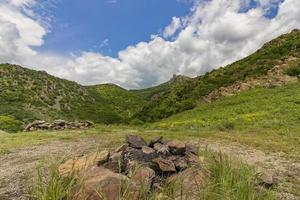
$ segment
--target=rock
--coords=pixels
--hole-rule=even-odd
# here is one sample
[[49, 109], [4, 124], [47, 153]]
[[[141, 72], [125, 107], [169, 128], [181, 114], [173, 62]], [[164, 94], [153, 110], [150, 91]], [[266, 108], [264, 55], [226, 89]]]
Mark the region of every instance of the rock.
[[201, 159], [202, 158], [192, 153], [187, 153], [186, 156], [186, 158], [188, 162], [188, 164], [192, 165], [201, 166], [203, 165], [203, 160]]
[[53, 123], [55, 126], [65, 126], [66, 122], [65, 120], [54, 120]]
[[25, 129], [25, 131], [30, 131], [35, 130], [35, 126], [40, 125], [46, 123], [45, 121], [40, 120], [36, 120], [26, 126]]
[[160, 154], [166, 155], [169, 154], [169, 147], [166, 145], [158, 143], [155, 143], [153, 149], [155, 150]]
[[77, 159], [71, 159], [67, 161], [63, 164], [59, 166], [59, 174], [62, 176], [72, 173], [78, 173], [92, 166], [97, 164], [100, 161], [98, 160], [105, 161], [103, 160], [107, 159], [107, 151], [103, 151], [99, 153], [94, 153], [89, 155], [83, 156]]
[[135, 135], [128, 135], [127, 137], [126, 135], [126, 140], [129, 146], [135, 148], [140, 149], [144, 146], [147, 146], [147, 144], [143, 138], [139, 136]]
[[159, 136], [157, 137], [156, 137], [150, 141], [149, 146], [150, 147], [152, 147], [153, 148], [155, 143], [161, 143], [162, 145], [163, 141], [162, 143], [163, 136]]
[[157, 164], [161, 172], [176, 172], [176, 169], [174, 163], [170, 160], [164, 159], [160, 157], [158, 158], [153, 159], [153, 163]]
[[121, 152], [114, 152], [116, 153], [112, 153], [109, 158], [107, 162], [103, 164], [104, 167], [113, 171], [114, 172], [118, 173], [124, 171], [124, 164], [123, 153]]
[[273, 186], [278, 184], [278, 180], [273, 173], [269, 172], [265, 172], [265, 174], [264, 172], [261, 178], [262, 180], [262, 184], [266, 186], [267, 187], [273, 187]]
[[147, 146], [143, 146], [142, 148], [142, 152], [146, 154], [151, 154], [155, 153], [155, 150]]
[[176, 171], [181, 171], [186, 169], [187, 167], [188, 169], [188, 164], [186, 159], [183, 157], [175, 156], [173, 156], [169, 159], [172, 160], [174, 164], [176, 169], [178, 170]]
[[172, 153], [176, 155], [181, 155], [185, 153], [186, 147], [185, 143], [182, 142], [178, 140], [172, 140], [168, 142], [166, 143], [168, 144], [166, 144], [169, 148], [171, 152]]
[[107, 162], [108, 162], [109, 156], [110, 156], [110, 152], [106, 150], [102, 151], [97, 155], [97, 164], [98, 166], [102, 165]]
[[77, 197], [76, 200], [86, 199], [87, 200], [97, 200], [101, 199], [110, 200], [129, 199], [133, 199], [133, 200], [137, 199], [136, 195], [137, 189], [135, 185], [125, 176], [121, 174], [115, 173], [109, 170], [102, 167], [94, 167], [86, 171], [84, 178], [83, 185], [83, 189], [82, 194], [84, 194], [84, 197], [80, 196]]
[[197, 155], [198, 155], [199, 151], [199, 148], [196, 146], [192, 144], [186, 144], [186, 151], [187, 153], [191, 153]]
[[127, 170], [130, 170], [131, 167], [136, 164], [139, 165], [147, 165], [147, 166], [151, 165], [153, 159], [159, 156], [158, 155], [155, 151], [153, 151], [147, 150], [146, 154], [142, 149], [137, 149], [129, 147], [124, 151], [124, 159], [125, 165]]
[[114, 151], [117, 152], [124, 152], [128, 146], [127, 144], [124, 144], [120, 146]]
[[203, 185], [206, 175], [205, 171], [203, 169], [196, 167], [191, 167], [183, 171], [168, 177], [166, 182], [169, 184], [171, 183], [175, 184], [179, 186], [177, 192], [179, 197], [182, 197], [178, 199], [195, 199], [197, 196], [201, 186]]
[[135, 170], [134, 171], [132, 176], [131, 177], [131, 181], [136, 185], [139, 190], [144, 191], [150, 191], [153, 179], [154, 179], [155, 175], [155, 171], [152, 169], [148, 167], [142, 167]]

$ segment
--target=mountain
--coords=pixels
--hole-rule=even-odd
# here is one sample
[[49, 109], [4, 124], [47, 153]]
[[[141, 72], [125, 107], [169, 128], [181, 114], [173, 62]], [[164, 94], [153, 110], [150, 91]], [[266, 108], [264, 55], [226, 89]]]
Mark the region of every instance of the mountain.
[[134, 114], [138, 107], [144, 104], [144, 100], [138, 95], [136, 95], [132, 92], [111, 84], [92, 86], [82, 86], [74, 82], [54, 77], [42, 71], [36, 71], [28, 69], [16, 65], [4, 64], [0, 64], [0, 116], [12, 116], [16, 119], [26, 123], [36, 119], [50, 120], [57, 119], [80, 120], [92, 120], [95, 122], [108, 123], [123, 122]]
[[223, 96], [232, 95], [257, 86], [272, 87], [282, 85], [287, 82], [295, 82], [296, 78], [291, 77], [300, 74], [299, 66], [300, 60], [300, 30], [293, 30], [291, 33], [283, 35], [267, 43], [260, 49], [251, 55], [230, 65], [218, 69], [201, 76], [191, 79], [185, 79], [177, 84], [162, 85], [146, 91], [157, 90], [162, 90], [159, 95], [145, 92], [149, 102], [134, 116], [143, 121], [148, 121], [153, 122], [183, 111], [191, 109], [208, 101], [209, 102], [217, 99]]
[[207, 102], [212, 102], [226, 96], [232, 96], [244, 91], [259, 87], [269, 88], [297, 82], [297, 78], [300, 74], [300, 30], [295, 30], [290, 33], [281, 36], [269, 42], [253, 54], [228, 66], [217, 69], [204, 75], [193, 78], [175, 74], [171, 80], [155, 87], [139, 90], [127, 90], [113, 84], [106, 84], [91, 86], [83, 86], [74, 82], [54, 77], [42, 71], [36, 71], [24, 68], [20, 66], [8, 64], [0, 64], [0, 126], [1, 120], [13, 124], [26, 123], [36, 119], [51, 120], [55, 119], [78, 120], [91, 120], [97, 123], [152, 122], [169, 117], [180, 112], [192, 109], [198, 106], [205, 106]]

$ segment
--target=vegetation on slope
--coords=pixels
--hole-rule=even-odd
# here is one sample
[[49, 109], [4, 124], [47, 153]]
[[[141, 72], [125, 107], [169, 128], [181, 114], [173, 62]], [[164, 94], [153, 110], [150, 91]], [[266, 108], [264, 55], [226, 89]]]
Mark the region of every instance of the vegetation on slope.
[[[178, 84], [174, 84], [170, 86], [171, 88], [151, 99], [147, 105], [135, 116], [144, 121], [156, 121], [156, 120], [168, 117], [176, 113], [193, 108], [203, 100], [203, 98], [211, 92], [219, 88], [228, 86], [238, 81], [242, 81], [248, 78], [255, 78], [263, 76], [267, 74], [267, 72], [275, 66], [281, 64], [291, 57], [300, 58], [300, 30], [295, 30], [288, 34], [280, 36], [280, 37], [266, 44], [259, 50], [253, 54], [245, 58], [226, 67], [215, 70], [203, 76], [200, 76], [193, 79], [189, 79]], [[292, 72], [293, 74], [298, 72]]]
[[[138, 105], [142, 104], [142, 100], [131, 92], [120, 88], [116, 89], [116, 86], [110, 85], [90, 87], [85, 87], [73, 82], [57, 78], [44, 72], [27, 69], [15, 65], [5, 64], [0, 64], [0, 115], [7, 116], [12, 116], [16, 119], [26, 123], [35, 119], [50, 120], [61, 118], [71, 120], [91, 120], [95, 122], [108, 123], [112, 123], [123, 122], [127, 118], [137, 109]], [[123, 103], [125, 98], [127, 103]], [[115, 96], [120, 98], [112, 98]]]
[[106, 103], [111, 105], [114, 109], [121, 117], [125, 119], [130, 117], [134, 114], [144, 105], [145, 101], [140, 95], [138, 95], [131, 91], [129, 91], [116, 85], [112, 84], [104, 84], [100, 85], [90, 86], [89, 89], [92, 92], [93, 96], [97, 96], [105, 101]]

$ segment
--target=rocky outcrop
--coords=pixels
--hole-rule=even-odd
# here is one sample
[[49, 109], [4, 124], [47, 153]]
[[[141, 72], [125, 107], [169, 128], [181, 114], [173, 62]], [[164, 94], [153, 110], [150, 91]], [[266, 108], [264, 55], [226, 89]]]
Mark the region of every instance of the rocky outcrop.
[[[128, 198], [133, 199], [140, 199], [143, 192], [159, 191], [164, 185], [177, 183], [181, 185], [182, 191], [178, 190], [180, 196], [184, 191], [184, 196], [189, 197], [196, 193], [202, 184], [206, 175], [204, 168], [203, 159], [200, 158], [196, 147], [182, 142], [182, 141], [173, 140], [164, 142], [162, 137], [153, 138], [148, 145], [144, 139], [139, 136], [133, 135], [126, 136], [126, 143], [118, 148], [109, 152], [105, 150], [97, 154], [94, 154], [76, 159], [70, 160], [60, 166], [59, 173], [63, 176], [69, 173], [74, 173], [85, 176], [82, 190], [85, 195], [84, 199], [94, 200], [103, 198], [109, 200]], [[126, 192], [122, 193], [124, 188], [126, 188]]]
[[69, 122], [64, 120], [56, 120], [52, 122], [49, 122], [38, 120], [35, 121], [29, 124], [25, 127], [24, 131], [28, 131], [45, 130], [55, 130], [74, 129], [82, 129], [89, 128], [94, 126], [94, 123], [90, 121], [73, 122]]

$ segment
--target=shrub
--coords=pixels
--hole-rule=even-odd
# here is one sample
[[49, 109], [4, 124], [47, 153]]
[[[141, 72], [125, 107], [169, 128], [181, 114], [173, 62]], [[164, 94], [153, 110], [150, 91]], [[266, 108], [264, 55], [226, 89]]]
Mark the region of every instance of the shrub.
[[17, 132], [22, 130], [22, 127], [23, 123], [10, 116], [0, 116], [0, 130], [2, 130], [8, 132]]
[[227, 121], [223, 122], [220, 126], [219, 124], [218, 128], [220, 131], [233, 130], [235, 128], [235, 124], [232, 122]]
[[297, 63], [293, 65], [286, 70], [286, 74], [290, 76], [299, 76], [300, 74], [300, 63]]

